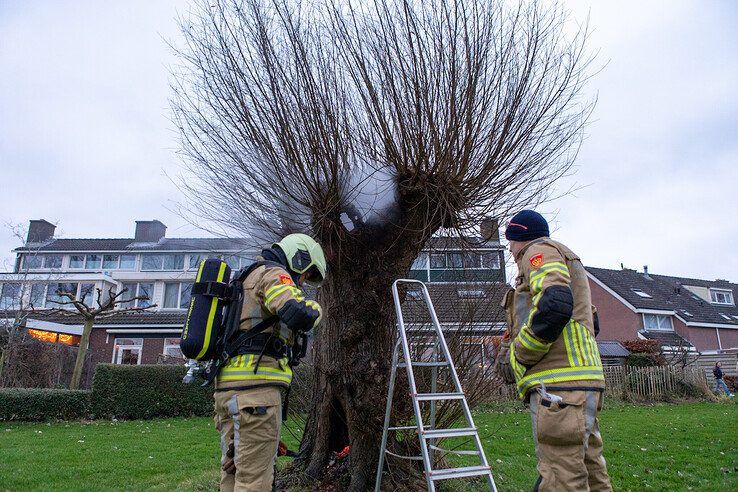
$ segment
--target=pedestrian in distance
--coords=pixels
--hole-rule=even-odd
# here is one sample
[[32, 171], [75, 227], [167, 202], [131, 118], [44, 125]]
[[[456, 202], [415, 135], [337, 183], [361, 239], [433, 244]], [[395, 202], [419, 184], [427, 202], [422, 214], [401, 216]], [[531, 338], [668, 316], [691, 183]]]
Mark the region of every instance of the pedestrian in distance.
[[515, 215], [508, 224], [505, 235], [518, 269], [515, 286], [509, 290], [503, 302], [507, 317], [508, 329], [501, 344], [496, 369], [507, 382], [516, 384], [519, 395], [530, 407], [539, 474], [534, 491], [612, 491], [603, 451], [603, 444], [597, 416], [602, 406], [605, 383], [600, 356], [595, 339], [599, 326], [593, 305], [586, 272], [578, 256], [566, 246], [550, 238], [548, 223], [540, 214], [531, 210], [524, 210]]
[[713, 374], [715, 378], [715, 392], [719, 393], [720, 390], [724, 391], [726, 396], [732, 397], [734, 396], [730, 391], [725, 382], [723, 378], [724, 374], [721, 368], [721, 362], [717, 361], [713, 369]]

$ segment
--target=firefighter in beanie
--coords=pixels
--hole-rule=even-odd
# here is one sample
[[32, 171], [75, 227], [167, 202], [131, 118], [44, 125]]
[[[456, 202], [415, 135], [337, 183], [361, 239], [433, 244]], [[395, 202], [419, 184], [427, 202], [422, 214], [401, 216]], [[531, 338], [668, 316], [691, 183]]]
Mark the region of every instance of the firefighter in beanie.
[[564, 245], [551, 239], [547, 222], [540, 214], [531, 210], [523, 210], [514, 216], [508, 224], [505, 235], [518, 268], [515, 287], [508, 292], [503, 302], [508, 322], [508, 330], [503, 339], [498, 356], [497, 370], [504, 379], [516, 385], [520, 397], [529, 404], [537, 455], [539, 476], [534, 489], [542, 491], [612, 491], [603, 453], [603, 446], [597, 415], [602, 406], [605, 385], [601, 361], [595, 338], [597, 328], [586, 271], [577, 255]]
[[305, 282], [320, 284], [326, 276], [326, 261], [321, 246], [309, 236], [302, 234], [290, 234], [257, 257], [256, 261], [264, 263], [251, 271], [243, 281], [244, 295], [239, 330], [246, 331], [273, 316], [278, 316], [279, 322], [255, 337], [220, 369], [216, 379], [215, 400], [216, 426], [221, 435], [222, 466], [220, 491], [271, 491], [273, 487], [275, 461], [278, 451], [282, 417], [282, 405], [281, 390], [288, 388], [292, 379], [292, 370], [286, 347], [293, 346], [293, 340], [315, 327], [321, 320], [321, 307], [314, 301], [306, 300], [301, 289]]

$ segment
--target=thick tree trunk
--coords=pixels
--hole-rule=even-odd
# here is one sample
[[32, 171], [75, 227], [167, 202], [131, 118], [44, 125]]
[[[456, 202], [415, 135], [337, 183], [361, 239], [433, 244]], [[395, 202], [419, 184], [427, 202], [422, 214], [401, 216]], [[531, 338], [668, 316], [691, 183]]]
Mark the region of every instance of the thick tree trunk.
[[86, 318], [84, 322], [83, 331], [75, 363], [75, 365], [70, 384], [69, 389], [79, 389], [80, 379], [81, 381], [82, 372], [86, 356], [91, 332], [94, 324], [94, 318]]
[[[395, 318], [391, 286], [396, 279], [405, 275], [432, 230], [419, 228], [417, 233], [388, 234], [384, 231], [371, 231], [369, 237], [381, 240], [382, 244], [372, 243], [353, 244], [350, 250], [345, 244], [340, 261], [335, 261], [320, 294], [326, 318], [315, 334], [313, 350], [314, 379], [313, 384], [313, 406], [307, 420], [301, 450], [302, 459], [296, 463], [310, 478], [321, 479], [332, 452], [338, 452], [350, 444], [348, 476], [340, 476], [341, 483], [350, 491], [373, 490], [380, 446], [395, 332]], [[331, 482], [336, 485], [336, 477], [331, 476]]]

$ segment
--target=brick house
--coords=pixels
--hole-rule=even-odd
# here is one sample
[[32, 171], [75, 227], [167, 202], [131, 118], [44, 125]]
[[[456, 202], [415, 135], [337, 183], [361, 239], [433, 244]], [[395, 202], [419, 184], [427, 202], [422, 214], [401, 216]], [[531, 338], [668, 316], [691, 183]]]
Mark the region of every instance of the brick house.
[[255, 252], [244, 239], [194, 238], [166, 238], [166, 225], [156, 220], [136, 222], [134, 238], [116, 239], [67, 239], [54, 237], [55, 226], [44, 220], [31, 220], [26, 245], [14, 250], [16, 257], [15, 272], [0, 274], [0, 319], [10, 319], [21, 304], [35, 306], [25, 322], [29, 335], [44, 341], [79, 345], [82, 324], [81, 319], [48, 312], [49, 308], [60, 306], [52, 301], [60, 300], [56, 291], [75, 292], [78, 299], [84, 299], [92, 306], [96, 289], [119, 291], [125, 287], [132, 296], [148, 296], [149, 300], [134, 301], [138, 307], [157, 304], [152, 311], [119, 314], [113, 317], [97, 320], [91, 335], [90, 346], [93, 361], [124, 364], [156, 363], [160, 355], [180, 356], [179, 339], [184, 322], [197, 267], [201, 259], [211, 257], [222, 258], [235, 270], [251, 262]]
[[600, 340], [616, 340], [621, 341], [638, 338], [659, 340], [665, 350], [690, 349], [700, 352], [713, 353], [738, 348], [738, 309], [735, 304], [735, 297], [738, 292], [738, 285], [722, 280], [711, 281], [650, 274], [646, 267], [642, 273], [629, 269], [613, 270], [587, 267], [593, 302], [598, 310], [600, 321]]

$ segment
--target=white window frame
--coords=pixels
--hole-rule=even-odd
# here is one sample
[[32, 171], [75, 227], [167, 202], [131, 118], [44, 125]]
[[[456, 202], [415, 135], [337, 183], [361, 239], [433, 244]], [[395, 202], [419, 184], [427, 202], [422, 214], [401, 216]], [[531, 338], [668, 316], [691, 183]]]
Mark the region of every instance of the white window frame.
[[[77, 270], [81, 271], [85, 269], [86, 258], [86, 254], [84, 253], [78, 254], [80, 253], [69, 254], [68, 264], [68, 268], [71, 270]], [[81, 256], [82, 258], [82, 266], [78, 267], [73, 267], [71, 263], [71, 258], [74, 256]]]
[[631, 288], [631, 291], [637, 295], [642, 298], [649, 299], [653, 298], [652, 297], [652, 296], [641, 289], [639, 288]]
[[[165, 281], [162, 292], [163, 298], [162, 296], [161, 309], [176, 311], [174, 310], [185, 310], [189, 307], [182, 307], [182, 299], [183, 289], [184, 285], [190, 285], [190, 286], [194, 283], [192, 282]], [[175, 307], [166, 307], [166, 292], [167, 284], [178, 284], [177, 291], [177, 301]]]
[[122, 350], [137, 349], [138, 351], [137, 364], [135, 365], [140, 365], [143, 351], [144, 338], [122, 337], [119, 339], [135, 340], [139, 340], [142, 342], [139, 344], [131, 344], [119, 345], [118, 342], [119, 338], [116, 337], [114, 340], [113, 349], [113, 354], [112, 358], [111, 363], [118, 365], [122, 365]]
[[[181, 353], [180, 342], [180, 338], [168, 337], [164, 339], [163, 351], [162, 354], [165, 355], [175, 357], [167, 353], [167, 349], [175, 348], [179, 351], [182, 358], [185, 359], [184, 355]], [[177, 340], [177, 343], [172, 343], [171, 340]]]
[[[642, 318], [644, 330], [649, 331], [674, 331], [672, 316], [670, 315], [659, 314], [649, 313], [643, 313]], [[646, 318], [648, 316], [652, 316], [656, 317], [656, 328], [650, 327], [647, 325]], [[663, 318], [668, 319], [669, 323], [669, 328], [663, 328], [661, 322], [659, 322], [659, 318]]]
[[[732, 290], [724, 289], [717, 289], [709, 288], [711, 300], [709, 301], [713, 304], [722, 305], [734, 305], [734, 300]], [[727, 302], [722, 302], [717, 300], [717, 294], [721, 294], [725, 296]]]

